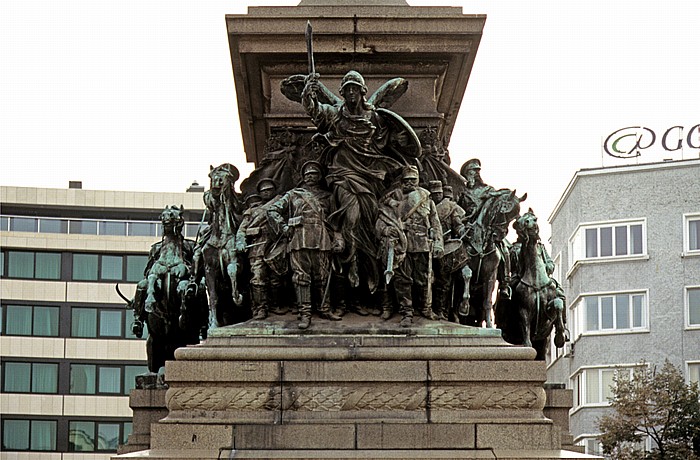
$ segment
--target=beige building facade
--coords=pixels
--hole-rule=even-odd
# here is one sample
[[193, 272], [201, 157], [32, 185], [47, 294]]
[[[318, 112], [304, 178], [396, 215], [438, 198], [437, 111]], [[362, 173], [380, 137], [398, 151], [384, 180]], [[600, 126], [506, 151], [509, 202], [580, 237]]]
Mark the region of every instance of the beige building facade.
[[134, 337], [131, 331], [133, 316], [115, 290], [116, 283], [127, 297], [132, 296], [136, 284], [142, 277], [150, 246], [160, 239], [159, 213], [165, 206], [184, 205], [186, 212], [186, 236], [194, 238], [203, 209], [202, 191], [182, 193], [157, 193], [85, 190], [78, 188], [54, 189], [1, 186], [0, 191], [0, 276], [1, 319], [0, 338], [0, 410], [2, 414], [0, 459], [108, 459], [130, 434], [132, 413], [128, 403], [135, 376], [146, 371], [145, 340]]

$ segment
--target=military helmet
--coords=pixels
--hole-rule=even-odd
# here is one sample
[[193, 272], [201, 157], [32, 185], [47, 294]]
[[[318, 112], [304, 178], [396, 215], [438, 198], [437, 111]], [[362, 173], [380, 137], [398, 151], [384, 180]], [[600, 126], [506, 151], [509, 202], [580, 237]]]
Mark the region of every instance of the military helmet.
[[428, 186], [428, 188], [431, 193], [442, 192], [443, 192], [443, 185], [441, 181], [439, 180], [432, 180], [434, 181], [429, 181]]
[[340, 90], [341, 94], [343, 90], [348, 84], [353, 84], [361, 87], [362, 91], [362, 95], [367, 93], [367, 88], [365, 84], [365, 80], [359, 72], [353, 70], [349, 70], [343, 78], [341, 82]]
[[405, 167], [404, 167], [402, 171], [402, 180], [405, 179], [419, 179], [419, 172], [417, 167], [415, 166], [410, 165]]
[[447, 198], [453, 198], [454, 196], [454, 194], [452, 186], [446, 185], [444, 186], [443, 187], [443, 195]]
[[474, 158], [469, 160], [463, 164], [460, 170], [460, 175], [465, 176], [467, 171], [472, 170], [477, 170], [477, 171], [481, 169], [481, 163], [479, 159]]
[[246, 206], [250, 206], [254, 203], [262, 201], [262, 197], [258, 194], [252, 193], [248, 195], [244, 198], [244, 203]]
[[258, 183], [256, 187], [257, 191], [260, 192], [264, 190], [271, 189], [271, 188], [276, 190], [278, 186], [277, 182], [273, 179], [269, 178], [262, 178]]
[[320, 174], [323, 175], [323, 167], [320, 162], [313, 160], [312, 160], [305, 162], [302, 166], [301, 171], [303, 176], [308, 172], [312, 171], [316, 171]]

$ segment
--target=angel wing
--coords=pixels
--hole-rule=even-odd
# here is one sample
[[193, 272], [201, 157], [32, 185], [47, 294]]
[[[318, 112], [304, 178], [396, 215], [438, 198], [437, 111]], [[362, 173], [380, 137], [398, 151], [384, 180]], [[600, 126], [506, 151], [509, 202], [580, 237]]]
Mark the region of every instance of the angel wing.
[[[297, 74], [299, 75], [293, 75], [283, 80], [280, 84], [280, 89], [284, 96], [295, 102], [301, 103], [301, 95], [305, 85], [306, 75]], [[342, 103], [341, 99], [330, 91], [324, 84], [319, 81], [319, 87], [320, 91], [317, 94], [318, 101], [322, 103], [338, 106]]]
[[379, 88], [369, 97], [368, 102], [369, 103], [376, 107], [388, 108], [392, 106], [396, 100], [397, 100], [408, 90], [408, 82], [406, 79], [398, 77], [390, 80], [385, 83]]

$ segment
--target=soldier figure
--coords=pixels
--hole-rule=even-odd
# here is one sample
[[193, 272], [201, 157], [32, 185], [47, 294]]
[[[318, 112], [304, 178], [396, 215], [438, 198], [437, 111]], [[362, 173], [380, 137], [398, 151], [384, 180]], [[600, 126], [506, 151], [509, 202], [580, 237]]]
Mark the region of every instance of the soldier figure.
[[[401, 187], [390, 192], [383, 202], [395, 208], [403, 226], [407, 242], [405, 259], [395, 270], [395, 288], [402, 316], [401, 327], [411, 326], [414, 309], [412, 289], [415, 285], [418, 298], [417, 302], [420, 313], [428, 319], [437, 319], [432, 310], [432, 257], [441, 257], [443, 250], [442, 230], [435, 205], [431, 199], [428, 191], [418, 186], [419, 180], [419, 172], [415, 166], [406, 166], [402, 172]], [[399, 239], [401, 229], [388, 225], [381, 229], [381, 235]]]
[[[465, 211], [451, 199], [453, 189], [449, 186], [443, 186], [440, 181], [430, 181], [429, 186], [432, 199], [435, 204], [442, 229], [445, 243], [450, 240], [457, 240], [454, 244], [461, 243], [461, 239], [465, 236], [466, 230], [463, 221], [465, 217]], [[440, 320], [448, 320], [452, 309], [453, 267], [446, 266], [441, 259], [434, 259], [435, 280], [434, 299], [433, 308]], [[449, 189], [450, 198], [444, 196], [444, 189]]]
[[292, 280], [296, 293], [300, 321], [298, 327], [303, 330], [309, 327], [311, 320], [311, 292], [313, 287], [320, 301], [318, 308], [320, 316], [327, 319], [337, 321], [340, 317], [331, 312], [327, 286], [330, 274], [331, 251], [340, 252], [343, 248], [343, 243], [339, 233], [330, 231], [325, 220], [330, 210], [330, 192], [321, 188], [322, 166], [317, 161], [308, 161], [302, 167], [303, 185], [288, 192], [269, 206], [268, 215], [274, 226], [281, 229], [288, 238], [288, 249], [292, 271]]
[[260, 320], [264, 319], [268, 316], [270, 295], [280, 292], [282, 288], [282, 278], [271, 269], [265, 260], [265, 255], [272, 240], [272, 236], [268, 223], [266, 209], [262, 204], [262, 197], [257, 194], [252, 194], [245, 198], [248, 208], [243, 214], [243, 219], [236, 236], [236, 251], [241, 254], [247, 252], [252, 276], [250, 281], [253, 319]]
[[[476, 225], [482, 225], [478, 220], [479, 216], [487, 201], [501, 195], [510, 193], [510, 190], [496, 190], [492, 186], [485, 184], [480, 175], [481, 163], [479, 159], [470, 159], [460, 168], [460, 173], [466, 180], [466, 187], [459, 199], [459, 205], [463, 208], [466, 213], [467, 231], [466, 239], [469, 239], [472, 228]], [[506, 235], [504, 234], [495, 240], [497, 248], [501, 255], [502, 262], [499, 264], [497, 276], [499, 283], [499, 295], [504, 298], [509, 299], [511, 294], [510, 281], [510, 258], [507, 245], [504, 241]]]

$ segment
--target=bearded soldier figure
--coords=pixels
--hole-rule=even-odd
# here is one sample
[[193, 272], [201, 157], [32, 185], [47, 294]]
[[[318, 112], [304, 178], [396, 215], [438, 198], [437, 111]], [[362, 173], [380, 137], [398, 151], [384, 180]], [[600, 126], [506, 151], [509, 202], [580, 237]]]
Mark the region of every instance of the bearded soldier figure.
[[[383, 202], [395, 208], [402, 224], [407, 243], [405, 259], [395, 270], [395, 288], [402, 317], [400, 325], [405, 328], [412, 324], [414, 305], [412, 291], [414, 286], [417, 294], [416, 302], [421, 315], [432, 320], [437, 319], [432, 310], [432, 258], [441, 256], [443, 252], [442, 230], [434, 202], [430, 198], [429, 191], [418, 186], [419, 180], [419, 172], [415, 166], [406, 166], [403, 171], [400, 188], [395, 189], [388, 193]], [[399, 238], [400, 229], [388, 225], [380, 231], [383, 236]]]
[[270, 206], [267, 212], [269, 218], [288, 238], [288, 248], [292, 273], [292, 280], [296, 293], [300, 321], [298, 325], [300, 329], [307, 329], [311, 323], [312, 299], [312, 287], [319, 298], [318, 312], [322, 318], [336, 321], [342, 319], [331, 312], [326, 286], [330, 275], [331, 251], [340, 252], [343, 248], [342, 238], [339, 233], [330, 230], [326, 221], [330, 206], [330, 192], [321, 188], [322, 168], [321, 164], [315, 161], [308, 161], [302, 167], [303, 185], [288, 192]]

